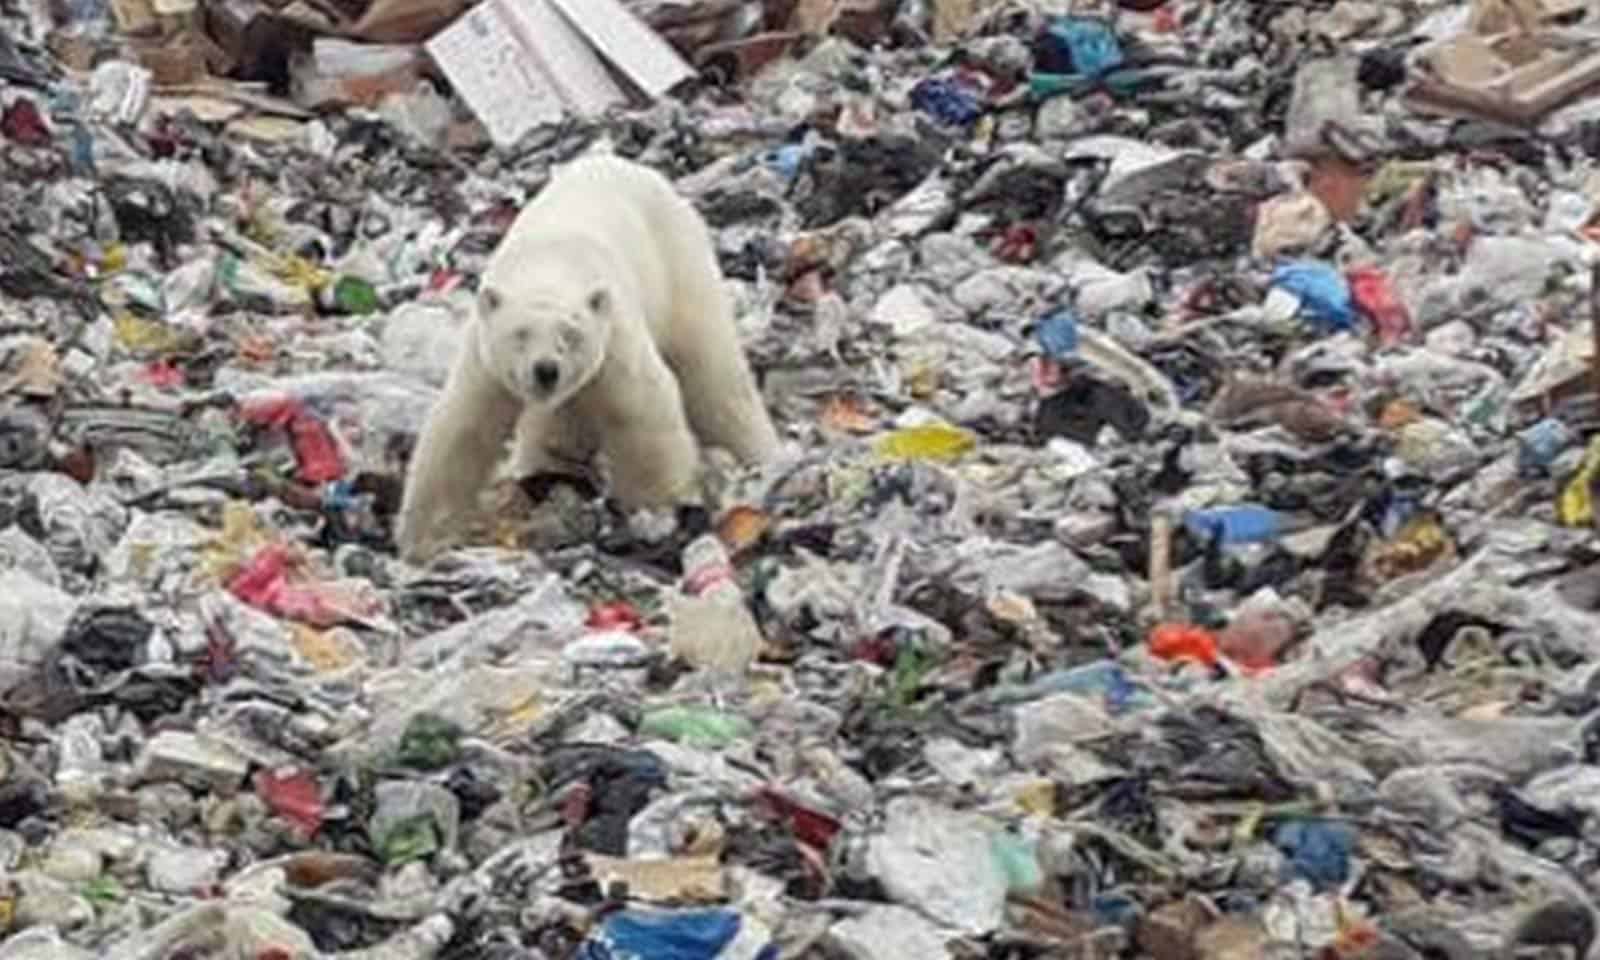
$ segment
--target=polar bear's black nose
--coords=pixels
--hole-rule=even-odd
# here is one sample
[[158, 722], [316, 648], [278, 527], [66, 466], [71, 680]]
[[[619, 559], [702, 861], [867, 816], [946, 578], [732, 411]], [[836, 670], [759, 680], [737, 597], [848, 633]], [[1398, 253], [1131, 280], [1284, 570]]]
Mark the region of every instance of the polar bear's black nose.
[[544, 360], [535, 363], [533, 370], [535, 383], [542, 391], [549, 391], [554, 388], [559, 378], [559, 366], [553, 361]]

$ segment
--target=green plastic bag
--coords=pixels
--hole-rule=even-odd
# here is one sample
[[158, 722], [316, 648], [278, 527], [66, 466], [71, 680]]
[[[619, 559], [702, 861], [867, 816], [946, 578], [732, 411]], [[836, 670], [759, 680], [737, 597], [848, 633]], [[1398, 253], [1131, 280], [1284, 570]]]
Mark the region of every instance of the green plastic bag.
[[681, 743], [702, 746], [722, 746], [748, 736], [752, 729], [750, 723], [742, 717], [706, 707], [690, 706], [674, 706], [653, 711], [644, 715], [640, 725], [640, 734], [659, 737]]
[[376, 851], [386, 864], [393, 866], [427, 858], [440, 849], [439, 833], [431, 814], [422, 814], [397, 822], [383, 837], [374, 838]]
[[463, 732], [459, 726], [435, 714], [424, 712], [414, 716], [406, 727], [397, 750], [397, 758], [402, 765], [421, 770], [436, 770], [451, 764], [459, 754], [459, 745]]
[[1006, 877], [1008, 889], [1013, 892], [1024, 893], [1036, 891], [1043, 885], [1044, 877], [1033, 844], [1017, 834], [1002, 830], [991, 837], [991, 849], [994, 859], [1002, 874]]

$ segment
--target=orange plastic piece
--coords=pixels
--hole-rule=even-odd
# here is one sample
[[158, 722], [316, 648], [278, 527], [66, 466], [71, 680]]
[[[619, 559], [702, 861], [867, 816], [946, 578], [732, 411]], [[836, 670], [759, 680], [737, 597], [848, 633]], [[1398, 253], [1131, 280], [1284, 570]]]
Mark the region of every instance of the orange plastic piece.
[[1212, 667], [1218, 660], [1218, 646], [1216, 634], [1207, 629], [1190, 624], [1174, 624], [1160, 624], [1152, 630], [1147, 640], [1147, 646], [1151, 655], [1164, 660], [1192, 659]]

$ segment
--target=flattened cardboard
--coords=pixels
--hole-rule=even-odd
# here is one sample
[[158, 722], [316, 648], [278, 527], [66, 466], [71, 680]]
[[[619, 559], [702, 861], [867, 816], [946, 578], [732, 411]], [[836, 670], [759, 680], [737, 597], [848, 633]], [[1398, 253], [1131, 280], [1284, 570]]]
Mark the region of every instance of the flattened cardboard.
[[567, 111], [591, 117], [630, 100], [605, 61], [649, 98], [659, 97], [695, 72], [672, 47], [614, 0], [485, 0], [424, 46], [456, 91], [479, 118], [497, 147], [508, 148], [535, 126], [558, 122]]
[[1481, 35], [1492, 35], [1516, 30], [1531, 32], [1565, 18], [1592, 13], [1593, 0], [1474, 0], [1467, 26], [1469, 32]]
[[1420, 106], [1460, 111], [1519, 127], [1535, 126], [1547, 114], [1568, 104], [1600, 85], [1600, 37], [1585, 32], [1551, 31], [1532, 32], [1515, 31], [1491, 36], [1463, 35], [1422, 50], [1413, 62], [1414, 78], [1406, 99]]
[[627, 102], [627, 95], [617, 84], [596, 52], [549, 0], [522, 0], [511, 7], [515, 12], [514, 24], [525, 44], [536, 50], [542, 64], [570, 109], [583, 116], [596, 116], [613, 106]]
[[650, 28], [615, 0], [547, 0], [556, 6], [574, 28], [596, 49], [644, 93], [652, 98], [659, 97], [680, 83], [695, 76], [695, 72], [677, 52]]
[[425, 44], [425, 48], [463, 101], [472, 109], [497, 147], [509, 148], [527, 132], [543, 124], [560, 122], [566, 109], [559, 90], [516, 32], [502, 0], [490, 0], [477, 6]]

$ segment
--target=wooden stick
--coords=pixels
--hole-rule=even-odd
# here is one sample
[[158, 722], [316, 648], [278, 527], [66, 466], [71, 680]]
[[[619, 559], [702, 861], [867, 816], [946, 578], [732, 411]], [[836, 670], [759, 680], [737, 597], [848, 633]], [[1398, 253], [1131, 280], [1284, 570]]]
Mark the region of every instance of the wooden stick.
[[1151, 518], [1150, 548], [1148, 567], [1148, 575], [1153, 604], [1158, 621], [1165, 621], [1168, 617], [1172, 602], [1171, 555], [1172, 517], [1164, 511], [1157, 511]]
[[1590, 312], [1594, 353], [1591, 359], [1591, 372], [1597, 399], [1600, 399], [1600, 262], [1596, 262], [1591, 269]]

